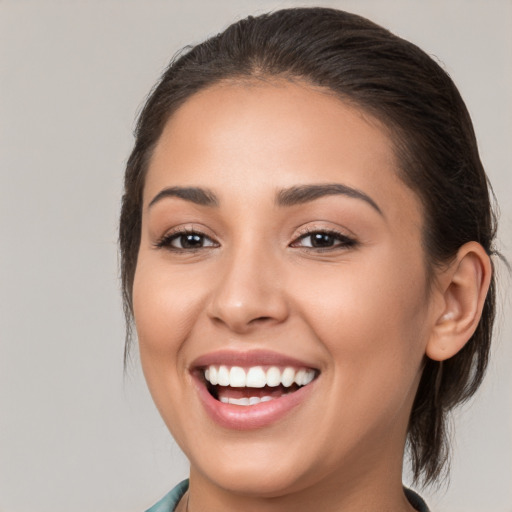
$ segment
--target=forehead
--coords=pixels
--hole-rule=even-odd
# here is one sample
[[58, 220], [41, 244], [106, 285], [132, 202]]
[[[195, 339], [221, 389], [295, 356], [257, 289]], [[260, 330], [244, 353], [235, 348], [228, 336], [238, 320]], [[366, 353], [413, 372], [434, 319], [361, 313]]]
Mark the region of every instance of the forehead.
[[389, 131], [372, 116], [326, 91], [307, 84], [283, 81], [225, 82], [200, 91], [186, 101], [168, 121], [154, 151], [149, 167], [144, 194], [146, 203], [164, 187], [194, 185], [215, 189], [220, 196], [251, 191], [255, 193], [307, 183], [341, 183], [364, 191], [386, 210], [400, 216], [420, 212], [419, 200], [398, 176], [398, 164]]

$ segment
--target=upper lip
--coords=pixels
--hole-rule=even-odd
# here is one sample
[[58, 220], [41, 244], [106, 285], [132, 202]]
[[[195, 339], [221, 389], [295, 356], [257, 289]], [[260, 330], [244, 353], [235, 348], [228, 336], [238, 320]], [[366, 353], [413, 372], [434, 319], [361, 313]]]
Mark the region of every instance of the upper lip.
[[212, 365], [220, 365], [246, 367], [261, 366], [296, 367], [297, 368], [316, 368], [309, 363], [287, 355], [265, 350], [255, 350], [243, 351], [227, 350], [225, 349], [205, 354], [195, 359], [190, 365], [192, 369], [197, 368], [206, 367]]

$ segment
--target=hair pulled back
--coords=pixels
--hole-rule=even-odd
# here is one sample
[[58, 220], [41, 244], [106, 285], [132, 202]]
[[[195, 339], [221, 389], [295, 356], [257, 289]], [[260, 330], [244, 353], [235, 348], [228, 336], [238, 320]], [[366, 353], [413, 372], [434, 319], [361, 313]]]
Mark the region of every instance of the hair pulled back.
[[[132, 322], [132, 289], [141, 233], [142, 198], [145, 176], [152, 153], [167, 121], [181, 104], [197, 92], [223, 80], [272, 79], [300, 80], [324, 88], [377, 118], [389, 130], [400, 166], [397, 170], [401, 178], [421, 199], [425, 216], [423, 239], [427, 273], [449, 262], [463, 244], [470, 241], [478, 241], [490, 255], [494, 253], [495, 221], [490, 202], [487, 178], [480, 160], [471, 120], [462, 98], [449, 76], [438, 64], [419, 48], [360, 16], [328, 8], [295, 8], [244, 19], [230, 26], [223, 32], [194, 47], [187, 48], [173, 60], [149, 96], [139, 118], [135, 133], [135, 145], [127, 163], [120, 224], [121, 278], [127, 325], [127, 355]], [[487, 365], [495, 306], [495, 284], [492, 278], [482, 317], [474, 335], [461, 351], [443, 364], [427, 359], [411, 414], [408, 431], [408, 446], [415, 480], [430, 484], [439, 478], [448, 461], [447, 412], [472, 396], [481, 383]]]

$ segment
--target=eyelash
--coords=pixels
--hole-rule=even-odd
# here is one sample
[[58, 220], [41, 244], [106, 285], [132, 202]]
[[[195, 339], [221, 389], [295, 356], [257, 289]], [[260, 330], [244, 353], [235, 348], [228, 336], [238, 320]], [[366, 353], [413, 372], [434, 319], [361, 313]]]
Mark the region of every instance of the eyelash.
[[[294, 247], [320, 252], [334, 251], [340, 249], [346, 249], [355, 247], [358, 243], [355, 239], [335, 230], [329, 229], [307, 229], [289, 245]], [[217, 247], [220, 245], [210, 237], [198, 230], [186, 228], [181, 228], [165, 235], [154, 244], [155, 248], [165, 248], [172, 251], [181, 253], [186, 252], [194, 252], [213, 247]], [[173, 242], [184, 236], [194, 236], [199, 237], [202, 241], [209, 240], [212, 244], [189, 248], [172, 246]], [[314, 235], [318, 235], [332, 237], [335, 245], [324, 247], [315, 247], [314, 245], [304, 246], [299, 245], [298, 242], [304, 240]]]
[[[188, 252], [188, 253], [219, 246], [220, 245], [210, 237], [201, 232], [196, 229], [181, 228], [170, 233], [166, 234], [155, 243], [155, 247], [158, 249], [166, 249], [174, 252], [181, 253]], [[186, 236], [193, 236], [201, 238], [203, 240], [209, 240], [213, 243], [199, 247], [175, 247], [171, 244], [176, 240], [180, 240], [179, 239]]]
[[[170, 233], [166, 234], [154, 244], [156, 248], [165, 248], [172, 251], [179, 252], [196, 252], [196, 251], [211, 247], [218, 247], [218, 243], [214, 241], [210, 237], [196, 229], [180, 228]], [[206, 239], [212, 241], [211, 245], [204, 246], [193, 248], [175, 247], [171, 244], [180, 238], [187, 236], [197, 236], [204, 240]]]
[[[346, 235], [338, 231], [330, 229], [313, 229], [306, 229], [290, 246], [293, 247], [302, 247], [302, 249], [313, 250], [319, 252], [335, 251], [335, 250], [352, 248], [357, 245], [357, 241], [353, 238]], [[298, 241], [304, 240], [313, 236], [316, 235], [328, 236], [334, 238], [338, 243], [334, 245], [325, 247], [301, 246], [296, 245]]]

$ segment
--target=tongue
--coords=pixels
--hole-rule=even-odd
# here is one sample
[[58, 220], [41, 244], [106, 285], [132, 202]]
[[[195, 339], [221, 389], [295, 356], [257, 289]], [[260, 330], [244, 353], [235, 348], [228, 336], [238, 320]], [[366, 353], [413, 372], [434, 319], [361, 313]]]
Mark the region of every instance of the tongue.
[[297, 390], [299, 386], [293, 385], [287, 388], [283, 386], [272, 387], [266, 386], [263, 388], [237, 388], [226, 386], [215, 386], [217, 393], [217, 399], [226, 398], [226, 399], [233, 398], [237, 399], [244, 398], [256, 397], [260, 398], [265, 396], [269, 396], [273, 398], [277, 398]]

